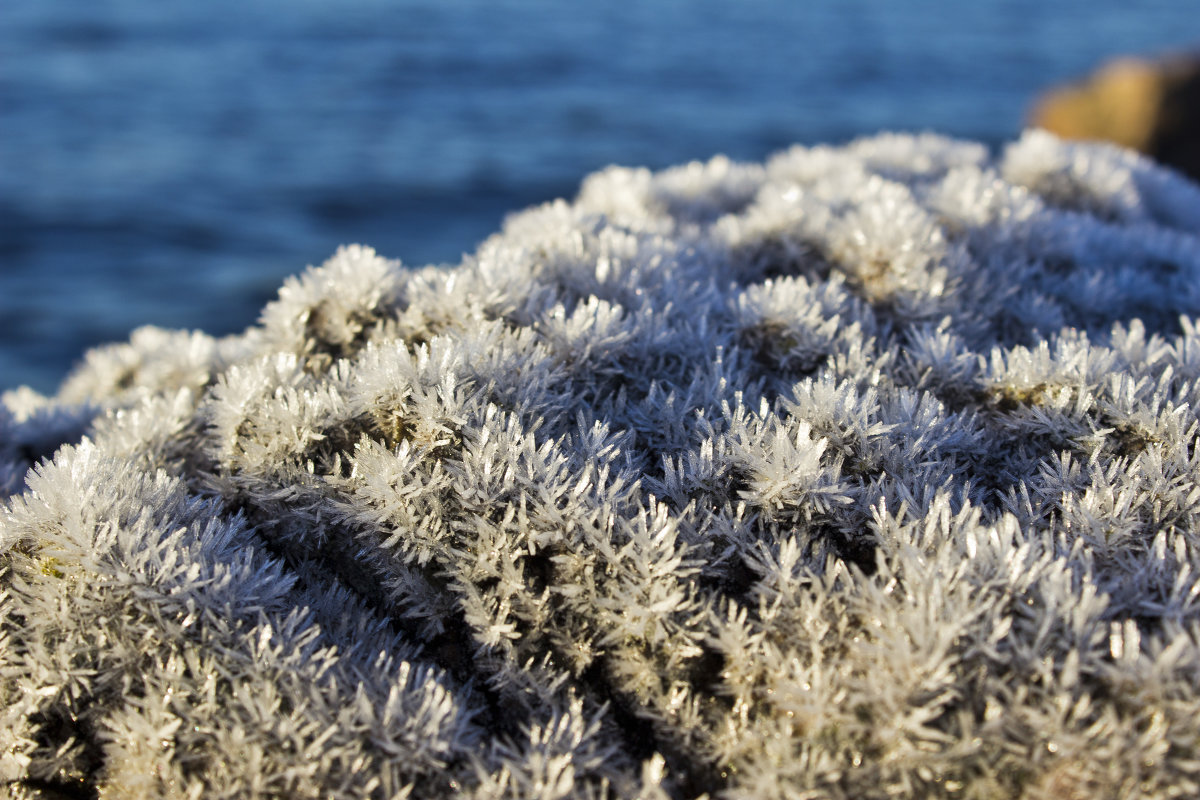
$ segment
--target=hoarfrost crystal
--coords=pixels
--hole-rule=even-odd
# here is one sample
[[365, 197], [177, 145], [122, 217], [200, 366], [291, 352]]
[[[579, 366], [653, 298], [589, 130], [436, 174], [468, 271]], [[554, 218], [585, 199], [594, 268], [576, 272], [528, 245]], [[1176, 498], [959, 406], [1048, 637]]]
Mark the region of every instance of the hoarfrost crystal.
[[979, 145], [931, 136], [880, 135], [841, 147], [792, 148], [757, 166], [719, 158], [662, 172], [612, 168], [586, 178], [578, 198], [523, 211], [457, 267], [409, 269], [356, 245], [287, 282], [255, 327], [226, 339], [147, 328], [90, 354], [53, 397], [12, 390], [0, 405], [0, 776], [12, 796], [632, 798], [1175, 797], [1200, 794], [1200, 187], [1128, 152], [1029, 133], [995, 157]]

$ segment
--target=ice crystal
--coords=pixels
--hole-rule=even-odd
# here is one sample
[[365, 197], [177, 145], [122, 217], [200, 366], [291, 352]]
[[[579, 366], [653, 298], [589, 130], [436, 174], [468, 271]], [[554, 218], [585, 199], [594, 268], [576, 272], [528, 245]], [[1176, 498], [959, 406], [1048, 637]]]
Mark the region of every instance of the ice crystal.
[[1029, 133], [1000, 153], [936, 136], [879, 135], [840, 147], [795, 147], [755, 166], [718, 158], [657, 173], [612, 167], [585, 180], [578, 197], [518, 213], [458, 267], [411, 269], [355, 246], [286, 283], [254, 328], [226, 339], [147, 328], [89, 355], [52, 398], [19, 388], [0, 400], [0, 777], [13, 797], [897, 798], [1186, 797], [1200, 792], [1200, 187], [1129, 152]]

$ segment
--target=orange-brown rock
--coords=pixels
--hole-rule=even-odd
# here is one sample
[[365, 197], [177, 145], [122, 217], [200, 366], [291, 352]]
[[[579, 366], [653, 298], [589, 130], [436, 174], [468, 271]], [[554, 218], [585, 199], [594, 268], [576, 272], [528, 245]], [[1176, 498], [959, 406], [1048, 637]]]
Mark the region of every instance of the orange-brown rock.
[[1083, 82], [1049, 91], [1036, 101], [1029, 122], [1065, 138], [1106, 140], [1141, 151], [1200, 180], [1200, 54], [1153, 60], [1122, 58], [1108, 63]]

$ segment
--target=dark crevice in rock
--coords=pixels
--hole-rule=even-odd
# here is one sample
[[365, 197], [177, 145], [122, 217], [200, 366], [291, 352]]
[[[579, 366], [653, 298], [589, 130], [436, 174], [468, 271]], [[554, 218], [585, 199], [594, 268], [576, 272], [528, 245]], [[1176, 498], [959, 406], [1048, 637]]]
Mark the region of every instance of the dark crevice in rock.
[[[440, 620], [444, 630], [431, 640], [425, 638], [386, 597], [385, 585], [389, 577], [372, 560], [364, 557], [359, 539], [346, 529], [339, 534], [305, 537], [292, 533], [285, 537], [273, 534], [279, 514], [271, 510], [259, 508], [244, 498], [232, 505], [231, 510], [240, 511], [257, 527], [260, 538], [270, 553], [288, 565], [302, 586], [305, 582], [304, 574], [312, 571], [297, 569], [299, 562], [317, 563], [327, 567], [331, 578], [350, 590], [408, 640], [424, 644], [422, 654], [462, 685], [470, 685], [473, 696], [480, 700], [486, 709], [480, 716], [481, 723], [493, 731], [514, 734], [519, 731], [522, 720], [480, 679], [473, 656], [475, 647], [470, 625], [458, 610]], [[444, 591], [452, 591], [432, 570], [422, 570], [430, 584]]]
[[652, 722], [640, 715], [637, 702], [617, 689], [609, 678], [606, 658], [602, 657], [594, 660], [581, 675], [579, 681], [587, 696], [606, 705], [610, 718], [618, 729], [626, 752], [635, 760], [644, 761], [657, 753], [664, 757], [671, 780], [665, 786], [674, 799], [692, 798], [704, 795], [715, 797], [724, 789], [726, 784], [718, 768], [688, 752], [679, 744], [661, 735]]
[[526, 584], [532, 596], [541, 596], [546, 589], [554, 584], [555, 574], [554, 556], [559, 553], [555, 550], [543, 549], [535, 553], [524, 556], [520, 561]]
[[818, 534], [826, 538], [832, 549], [843, 562], [854, 565], [867, 576], [874, 575], [877, 569], [878, 542], [865, 526], [860, 531], [850, 531], [840, 525], [819, 524], [816, 529]]
[[20, 787], [40, 800], [98, 800], [99, 793], [95, 786], [83, 781], [72, 781], [42, 780], [30, 778], [26, 778], [16, 782], [16, 786]]
[[722, 690], [725, 684], [722, 674], [726, 666], [726, 657], [719, 651], [705, 644], [701, 644], [702, 654], [689, 663], [686, 672], [688, 682], [698, 690], [723, 706], [727, 711], [732, 710], [733, 704], [724, 694]]
[[742, 603], [759, 580], [759, 575], [741, 558], [733, 558], [724, 562], [715, 569], [702, 569], [699, 579], [700, 588], [708, 593], [729, 598]]
[[[38, 750], [52, 758], [65, 746], [74, 741], [79, 749], [70, 767], [62, 768], [56, 776], [24, 782], [29, 785], [58, 792], [61, 797], [86, 799], [99, 798], [96, 782], [104, 766], [104, 753], [103, 746], [85, 712], [80, 712], [60, 701], [32, 715], [30, 720]], [[36, 750], [32, 755], [35, 765], [40, 757]]]

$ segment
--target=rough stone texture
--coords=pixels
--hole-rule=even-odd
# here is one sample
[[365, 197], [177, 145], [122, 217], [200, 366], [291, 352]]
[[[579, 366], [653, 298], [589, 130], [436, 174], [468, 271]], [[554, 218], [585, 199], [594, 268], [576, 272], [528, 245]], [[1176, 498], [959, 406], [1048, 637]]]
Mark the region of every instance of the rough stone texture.
[[1122, 58], [1105, 65], [1079, 84], [1054, 89], [1039, 99], [1031, 114], [1031, 123], [1066, 138], [1109, 141], [1141, 151], [1200, 180], [1200, 54], [1155, 60]]
[[792, 148], [759, 165], [716, 159], [660, 172], [612, 168], [587, 178], [576, 200], [525, 210], [454, 269], [410, 269], [357, 246], [287, 282], [253, 328], [225, 339], [149, 328], [91, 354], [53, 398], [18, 389], [0, 400], [0, 779], [12, 797], [279, 798], [1169, 798], [1200, 797], [1200, 188], [1130, 152], [1030, 133], [995, 157], [977, 143], [886, 134], [841, 147]]

